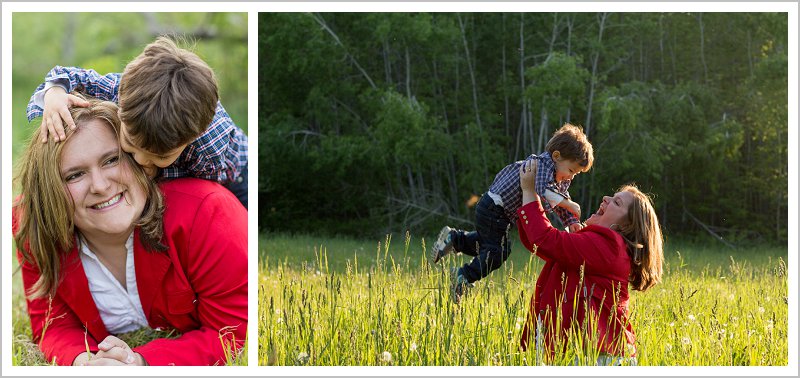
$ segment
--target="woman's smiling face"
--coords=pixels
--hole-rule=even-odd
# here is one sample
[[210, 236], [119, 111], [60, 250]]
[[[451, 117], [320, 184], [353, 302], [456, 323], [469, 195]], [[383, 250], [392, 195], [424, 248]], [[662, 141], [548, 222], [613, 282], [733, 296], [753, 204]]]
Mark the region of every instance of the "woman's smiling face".
[[61, 153], [60, 174], [74, 205], [74, 225], [85, 235], [127, 236], [133, 229], [135, 221], [141, 216], [145, 203], [145, 197], [143, 189], [138, 183], [130, 167], [120, 159], [121, 152], [119, 142], [111, 126], [101, 119], [94, 119], [78, 126], [77, 131], [66, 140]]
[[633, 194], [627, 191], [616, 192], [613, 197], [604, 196], [602, 201], [597, 211], [588, 218], [585, 223], [588, 225], [598, 225], [610, 227], [614, 224], [621, 226], [626, 222], [628, 212], [633, 201]]

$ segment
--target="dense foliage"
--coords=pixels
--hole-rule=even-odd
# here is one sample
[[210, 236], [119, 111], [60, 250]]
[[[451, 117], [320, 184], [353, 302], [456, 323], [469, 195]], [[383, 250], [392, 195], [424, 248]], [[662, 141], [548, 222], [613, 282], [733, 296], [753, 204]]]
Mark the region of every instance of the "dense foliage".
[[541, 151], [554, 130], [565, 122], [581, 125], [594, 143], [596, 167], [574, 180], [570, 191], [586, 214], [595, 210], [602, 196], [631, 181], [655, 195], [659, 215], [668, 234], [711, 233], [736, 242], [742, 238], [784, 243], [787, 237], [788, 74], [787, 15], [771, 13], [626, 13], [606, 14], [584, 13], [467, 14], [449, 13], [263, 13], [259, 15], [259, 226], [264, 230], [320, 232], [378, 236], [387, 231], [431, 229], [447, 222], [465, 226], [475, 216], [465, 202], [487, 190], [497, 171], [510, 162]]

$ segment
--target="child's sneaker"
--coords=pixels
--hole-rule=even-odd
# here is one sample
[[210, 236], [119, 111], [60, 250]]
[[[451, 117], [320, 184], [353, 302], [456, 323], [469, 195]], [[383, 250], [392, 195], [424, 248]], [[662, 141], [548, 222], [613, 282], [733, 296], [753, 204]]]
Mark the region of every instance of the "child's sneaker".
[[438, 237], [431, 250], [429, 258], [432, 264], [436, 264], [439, 260], [453, 251], [453, 247], [452, 243], [451, 232], [453, 229], [448, 226], [444, 226], [440, 232]]
[[459, 304], [461, 299], [474, 285], [468, 282], [466, 278], [461, 274], [459, 268], [451, 268], [451, 284], [450, 291], [452, 300], [455, 304]]

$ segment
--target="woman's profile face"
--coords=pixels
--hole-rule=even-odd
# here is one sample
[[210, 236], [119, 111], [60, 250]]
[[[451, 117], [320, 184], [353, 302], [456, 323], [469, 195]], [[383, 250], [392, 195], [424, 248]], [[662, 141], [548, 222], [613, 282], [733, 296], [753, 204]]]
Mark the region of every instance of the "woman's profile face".
[[626, 222], [627, 215], [634, 198], [632, 193], [627, 191], [622, 191], [614, 194], [614, 197], [604, 196], [602, 201], [598, 210], [587, 219], [585, 223], [588, 225], [599, 225], [607, 227], [611, 227], [613, 224], [622, 225]]
[[60, 175], [74, 204], [74, 225], [86, 236], [99, 234], [124, 236], [132, 231], [134, 222], [141, 216], [145, 202], [144, 191], [137, 182], [130, 166], [120, 160], [120, 148], [119, 143], [110, 125], [99, 119], [94, 119], [79, 126], [76, 132], [65, 142], [61, 154]]

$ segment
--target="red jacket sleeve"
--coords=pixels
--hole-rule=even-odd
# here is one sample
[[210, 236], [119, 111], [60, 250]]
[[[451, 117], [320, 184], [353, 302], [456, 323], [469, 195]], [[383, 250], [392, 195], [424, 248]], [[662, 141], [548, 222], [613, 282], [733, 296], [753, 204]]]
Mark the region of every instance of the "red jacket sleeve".
[[[97, 342], [85, 329], [79, 318], [65, 302], [57, 295], [50, 301], [47, 297], [35, 299], [29, 299], [26, 294], [27, 309], [30, 320], [33, 339], [38, 345], [48, 362], [54, 362], [59, 365], [71, 365], [76, 357], [81, 353], [86, 351], [86, 343], [93, 353], [98, 351]], [[17, 249], [17, 257], [21, 267], [23, 286], [26, 292], [39, 280], [40, 272], [35, 265], [24, 260], [21, 249]], [[17, 212], [14, 208], [12, 219], [12, 231], [15, 235], [19, 228]]]
[[242, 349], [246, 338], [247, 320], [247, 212], [229, 191], [210, 193], [202, 202], [193, 218], [190, 230], [188, 252], [179, 252], [182, 257], [186, 275], [196, 295], [198, 316], [201, 324], [199, 329], [187, 332], [175, 339], [158, 339], [135, 349], [151, 365], [202, 365], [225, 364], [227, 354]]
[[579, 267], [584, 264], [586, 270], [603, 270], [614, 266], [618, 249], [616, 246], [617, 242], [612, 231], [599, 226], [589, 226], [576, 233], [570, 233], [555, 229], [547, 218], [539, 201], [534, 201], [521, 207], [518, 211], [518, 227], [521, 240], [528, 250], [533, 250], [533, 245], [537, 245], [536, 254], [547, 261], [554, 260], [568, 267]]

